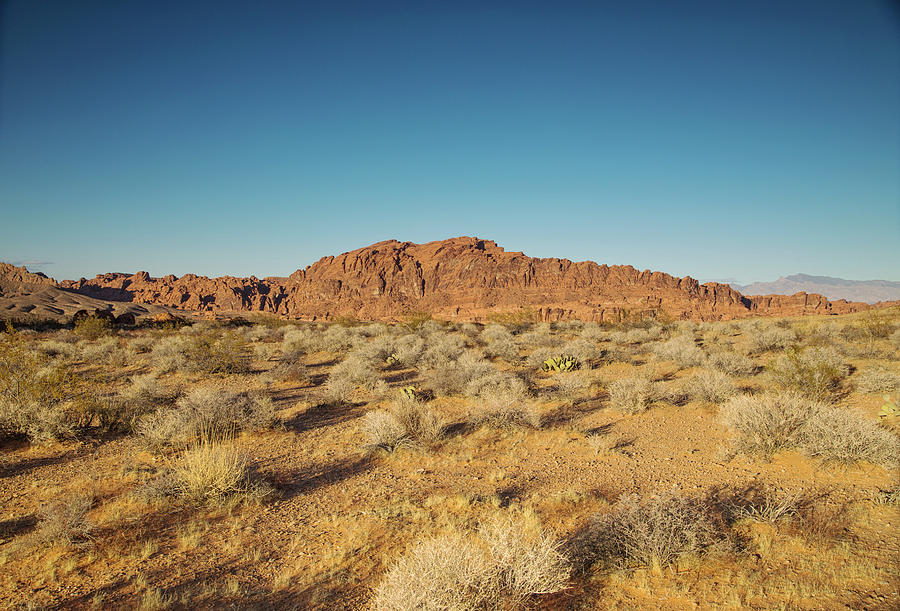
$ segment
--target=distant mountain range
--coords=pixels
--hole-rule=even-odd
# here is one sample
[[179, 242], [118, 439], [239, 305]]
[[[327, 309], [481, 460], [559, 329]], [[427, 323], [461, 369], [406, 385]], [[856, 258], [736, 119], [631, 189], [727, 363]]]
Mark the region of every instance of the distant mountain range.
[[900, 300], [900, 282], [877, 280], [858, 281], [832, 277], [796, 274], [780, 278], [773, 282], [756, 282], [746, 285], [728, 283], [734, 288], [745, 295], [790, 295], [800, 292], [821, 294], [830, 300], [844, 299], [850, 301], [872, 303], [883, 301]]

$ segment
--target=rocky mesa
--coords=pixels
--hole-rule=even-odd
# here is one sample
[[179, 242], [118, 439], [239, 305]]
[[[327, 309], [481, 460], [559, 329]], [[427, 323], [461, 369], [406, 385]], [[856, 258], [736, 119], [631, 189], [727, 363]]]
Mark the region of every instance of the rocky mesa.
[[647, 316], [660, 316], [673, 319], [722, 320], [764, 315], [772, 316], [850, 313], [870, 308], [869, 304], [830, 300], [815, 294], [745, 296], [723, 283], [701, 283], [690, 277], [677, 278], [667, 274], [617, 265], [609, 266], [590, 261], [574, 262], [566, 259], [529, 257], [520, 252], [508, 252], [492, 241], [471, 237], [462, 237], [420, 244], [389, 240], [335, 256], [328, 256], [286, 278], [171, 276], [152, 278], [145, 272], [103, 274], [89, 280], [65, 281], [58, 286], [68, 291], [103, 300], [167, 306], [192, 311], [241, 311], [266, 312], [290, 318], [322, 321], [348, 315], [367, 320], [394, 320], [412, 311], [423, 311], [448, 320], [484, 321], [495, 313], [529, 309], [545, 322], [576, 318], [587, 321], [610, 322]]

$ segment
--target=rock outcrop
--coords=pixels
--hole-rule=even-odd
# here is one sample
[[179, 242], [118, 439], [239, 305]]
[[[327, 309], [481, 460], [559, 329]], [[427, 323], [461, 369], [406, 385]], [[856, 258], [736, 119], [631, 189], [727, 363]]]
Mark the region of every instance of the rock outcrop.
[[66, 281], [59, 285], [69, 291], [99, 299], [160, 305], [195, 311], [258, 311], [307, 320], [330, 320], [343, 315], [372, 320], [392, 320], [412, 311], [423, 311], [451, 320], [485, 320], [493, 313], [530, 309], [542, 320], [551, 321], [576, 318], [604, 323], [653, 315], [673, 319], [718, 320], [767, 315], [771, 316], [850, 313], [870, 308], [868, 304], [828, 300], [820, 295], [800, 293], [789, 296], [776, 295], [747, 297], [723, 283], [700, 283], [691, 277], [677, 278], [661, 272], [640, 271], [630, 266], [611, 266], [553, 258], [531, 258], [520, 252], [508, 252], [490, 240], [462, 237], [422, 244], [389, 240], [336, 256], [328, 256], [286, 278], [210, 278], [192, 275], [152, 278], [145, 271], [134, 274], [104, 274], [90, 280]]

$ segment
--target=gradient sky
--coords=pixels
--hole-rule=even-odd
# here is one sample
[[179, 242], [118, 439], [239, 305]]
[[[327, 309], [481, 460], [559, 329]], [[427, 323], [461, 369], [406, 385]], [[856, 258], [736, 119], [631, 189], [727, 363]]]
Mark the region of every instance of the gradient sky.
[[891, 1], [599, 2], [182, 2], [25, 0], [0, 3], [0, 258], [61, 279], [113, 271], [218, 275], [286, 275], [323, 257], [391, 238], [419, 242], [474, 234], [530, 255], [623, 264], [705, 279], [767, 280], [797, 272], [863, 279], [900, 280], [900, 12]]

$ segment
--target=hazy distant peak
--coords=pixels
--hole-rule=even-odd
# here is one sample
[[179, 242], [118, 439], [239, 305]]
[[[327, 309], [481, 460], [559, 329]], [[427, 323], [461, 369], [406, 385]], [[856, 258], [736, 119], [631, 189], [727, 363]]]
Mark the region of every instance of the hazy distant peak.
[[802, 292], [822, 294], [830, 300], [841, 299], [871, 303], [896, 300], [900, 299], [900, 282], [881, 280], [855, 280], [799, 273], [779, 278], [773, 282], [756, 282], [746, 285], [731, 283], [732, 287], [746, 295], [782, 294], [787, 295]]

